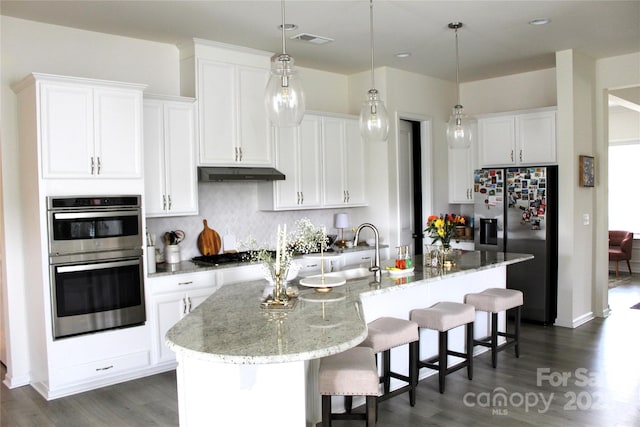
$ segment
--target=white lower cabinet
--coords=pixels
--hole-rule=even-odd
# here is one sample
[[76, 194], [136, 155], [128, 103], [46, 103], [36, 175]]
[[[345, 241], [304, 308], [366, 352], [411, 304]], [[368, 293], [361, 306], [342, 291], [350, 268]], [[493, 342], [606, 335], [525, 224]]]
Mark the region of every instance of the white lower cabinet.
[[148, 312], [148, 317], [151, 323], [152, 345], [152, 363], [156, 364], [171, 363], [175, 361], [175, 355], [165, 344], [165, 336], [167, 331], [181, 319], [193, 310], [201, 303], [218, 289], [215, 270], [208, 270], [202, 272], [163, 276], [147, 278], [147, 291], [149, 295], [150, 306]]
[[175, 353], [167, 347], [164, 341], [164, 337], [167, 331], [181, 319], [194, 309], [214, 292], [212, 289], [202, 289], [198, 290], [185, 292], [176, 292], [153, 297], [153, 302], [155, 314], [154, 324], [154, 333], [158, 337], [153, 349], [154, 359], [157, 363], [175, 361]]

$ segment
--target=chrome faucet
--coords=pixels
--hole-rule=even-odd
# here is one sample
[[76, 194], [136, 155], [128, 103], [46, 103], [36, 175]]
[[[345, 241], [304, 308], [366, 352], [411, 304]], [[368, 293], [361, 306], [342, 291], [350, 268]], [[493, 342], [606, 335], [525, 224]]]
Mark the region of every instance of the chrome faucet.
[[379, 243], [379, 233], [377, 229], [373, 224], [369, 223], [363, 223], [356, 228], [354, 236], [354, 246], [358, 246], [359, 234], [363, 228], [367, 227], [372, 229], [374, 233], [375, 239], [375, 253], [373, 265], [370, 266], [369, 271], [373, 272], [374, 274], [375, 281], [379, 283], [381, 282], [382, 271], [380, 266]]

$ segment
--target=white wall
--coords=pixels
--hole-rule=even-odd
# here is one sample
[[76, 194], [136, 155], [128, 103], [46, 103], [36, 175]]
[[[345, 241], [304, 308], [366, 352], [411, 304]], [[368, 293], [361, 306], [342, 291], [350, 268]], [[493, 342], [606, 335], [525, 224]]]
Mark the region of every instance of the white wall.
[[640, 141], [640, 112], [628, 110], [626, 111], [617, 111], [613, 112], [609, 111], [609, 141], [612, 142], [635, 141]]
[[556, 68], [547, 69], [494, 78], [460, 84], [460, 91], [461, 101], [465, 109], [466, 114], [473, 115], [555, 106], [557, 102], [556, 93]]

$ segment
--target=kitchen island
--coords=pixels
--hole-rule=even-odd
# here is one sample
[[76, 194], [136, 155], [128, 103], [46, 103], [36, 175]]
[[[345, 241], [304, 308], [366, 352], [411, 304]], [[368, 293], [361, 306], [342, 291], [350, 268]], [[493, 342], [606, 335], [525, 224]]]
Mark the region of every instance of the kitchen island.
[[[427, 307], [439, 301], [462, 301], [466, 293], [482, 291], [488, 287], [506, 287], [506, 265], [531, 260], [532, 255], [471, 251], [461, 255], [453, 269], [447, 271], [423, 266], [421, 257], [416, 257], [416, 270], [408, 275], [384, 275], [380, 283], [374, 282], [372, 274], [351, 280], [327, 293], [319, 293], [311, 289], [302, 290], [292, 310], [264, 310], [259, 304], [267, 292], [265, 280], [237, 283], [225, 285], [167, 332], [167, 344], [176, 354], [178, 362], [177, 375], [180, 422], [181, 426], [210, 425], [265, 425], [292, 426], [313, 425], [320, 420], [319, 397], [316, 390], [317, 362], [319, 358], [346, 350], [362, 342], [366, 336], [366, 324], [384, 315], [408, 319], [410, 309]], [[393, 368], [406, 373], [407, 350], [401, 347], [393, 350]], [[436, 352], [435, 337], [424, 331], [420, 341], [422, 357]], [[480, 312], [475, 325], [475, 336], [487, 335], [489, 317]], [[462, 333], [451, 332], [451, 348], [461, 348], [463, 341]]]

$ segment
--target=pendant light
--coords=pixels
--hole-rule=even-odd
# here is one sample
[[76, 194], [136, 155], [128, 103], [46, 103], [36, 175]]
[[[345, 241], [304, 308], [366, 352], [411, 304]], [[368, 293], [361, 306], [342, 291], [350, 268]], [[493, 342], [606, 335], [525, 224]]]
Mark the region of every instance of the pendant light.
[[472, 138], [472, 124], [473, 120], [464, 115], [463, 108], [460, 102], [459, 69], [458, 29], [464, 25], [460, 22], [453, 22], [448, 24], [448, 27], [455, 30], [456, 56], [456, 71], [457, 103], [453, 108], [452, 114], [447, 124], [446, 135], [449, 147], [456, 149], [466, 148], [470, 147]]
[[266, 87], [265, 96], [265, 105], [269, 119], [274, 126], [281, 127], [290, 127], [298, 125], [302, 120], [305, 110], [305, 100], [301, 82], [297, 72], [294, 66], [294, 59], [286, 53], [285, 28], [285, 9], [284, 0], [281, 0], [282, 32], [282, 54], [272, 56], [271, 71], [271, 75]]
[[375, 89], [374, 78], [374, 49], [373, 26], [373, 0], [370, 0], [370, 34], [371, 56], [371, 88], [368, 92], [368, 98], [362, 105], [360, 116], [360, 123], [361, 135], [368, 141], [383, 141], [387, 139], [389, 128], [389, 121], [388, 114], [383, 102], [379, 97], [377, 89]]

